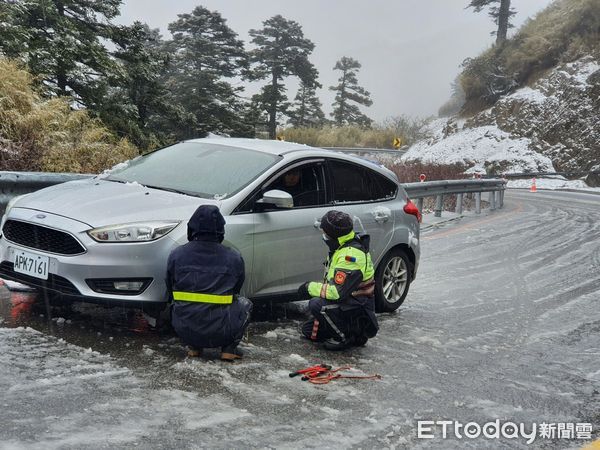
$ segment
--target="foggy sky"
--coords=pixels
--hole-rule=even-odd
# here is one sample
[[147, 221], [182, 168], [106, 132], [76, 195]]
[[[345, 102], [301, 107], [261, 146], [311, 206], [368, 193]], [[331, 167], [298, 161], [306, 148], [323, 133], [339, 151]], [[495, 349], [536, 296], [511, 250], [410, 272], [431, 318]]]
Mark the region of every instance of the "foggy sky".
[[[325, 113], [329, 116], [334, 95], [328, 88], [336, 83], [340, 73], [332, 70], [335, 62], [343, 56], [351, 57], [363, 64], [357, 81], [371, 93], [373, 104], [370, 108], [361, 107], [368, 116], [378, 121], [397, 115], [427, 116], [437, 114], [437, 110], [450, 96], [450, 84], [460, 71], [459, 65], [465, 58], [474, 56], [493, 44], [495, 38], [489, 34], [496, 27], [486, 13], [474, 13], [472, 9], [465, 9], [467, 0], [227, 0], [123, 0], [119, 22], [127, 24], [139, 19], [154, 28], [160, 28], [164, 37], [170, 37], [167, 26], [178, 14], [191, 12], [198, 4], [219, 12], [250, 49], [248, 29], [261, 29], [263, 21], [277, 14], [297, 22], [302, 26], [305, 36], [316, 44], [310, 59], [318, 69], [323, 89], [318, 91]], [[512, 0], [517, 12], [514, 23], [518, 26], [549, 4], [552, 0]], [[293, 83], [289, 85], [288, 96], [293, 101], [297, 84]], [[247, 95], [256, 93], [256, 85], [247, 90]]]

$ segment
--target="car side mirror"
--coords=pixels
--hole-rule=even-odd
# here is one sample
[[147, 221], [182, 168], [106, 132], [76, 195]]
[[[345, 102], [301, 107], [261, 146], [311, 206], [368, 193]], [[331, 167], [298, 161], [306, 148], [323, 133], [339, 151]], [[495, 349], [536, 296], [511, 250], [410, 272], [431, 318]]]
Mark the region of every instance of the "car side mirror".
[[294, 204], [292, 195], [284, 191], [280, 190], [269, 190], [263, 194], [262, 198], [256, 201], [257, 204], [261, 205], [261, 208], [270, 207], [281, 208], [286, 209], [293, 208]]

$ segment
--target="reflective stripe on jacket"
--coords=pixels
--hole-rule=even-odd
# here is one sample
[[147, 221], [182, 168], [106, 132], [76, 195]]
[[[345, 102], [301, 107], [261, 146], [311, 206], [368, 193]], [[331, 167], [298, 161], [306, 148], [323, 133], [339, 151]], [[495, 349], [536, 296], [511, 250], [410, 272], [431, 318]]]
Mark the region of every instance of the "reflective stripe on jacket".
[[233, 295], [220, 295], [201, 293], [190, 292], [180, 291], [172, 291], [173, 300], [180, 301], [184, 301], [201, 303], [218, 304], [231, 304], [233, 301]]

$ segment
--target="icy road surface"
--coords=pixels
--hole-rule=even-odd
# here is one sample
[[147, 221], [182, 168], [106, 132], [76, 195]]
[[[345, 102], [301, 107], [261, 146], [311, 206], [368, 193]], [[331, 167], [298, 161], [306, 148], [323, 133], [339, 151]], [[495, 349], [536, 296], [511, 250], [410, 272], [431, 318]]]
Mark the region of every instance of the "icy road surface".
[[[139, 316], [121, 311], [78, 307], [74, 313], [55, 308], [49, 317], [44, 307], [31, 307], [32, 294], [10, 294], [2, 287], [0, 345], [0, 449], [107, 448], [341, 448], [526, 448], [525, 440], [441, 440], [417, 440], [417, 419], [488, 422], [497, 419], [525, 423], [592, 422], [596, 439], [600, 420], [600, 195], [525, 191], [506, 193], [505, 209], [463, 219], [423, 234], [421, 269], [404, 306], [396, 314], [380, 315], [381, 333], [361, 349], [339, 354], [314, 349], [311, 343], [298, 339], [296, 328], [304, 316], [298, 305], [263, 311], [251, 326], [242, 363], [229, 364], [218, 361], [214, 352], [205, 359], [188, 359], [174, 335], [157, 335]], [[338, 380], [320, 387], [287, 376], [289, 371], [322, 362], [356, 367], [366, 373], [382, 373], [382, 381]], [[591, 441], [538, 439], [529, 448], [578, 448]]]

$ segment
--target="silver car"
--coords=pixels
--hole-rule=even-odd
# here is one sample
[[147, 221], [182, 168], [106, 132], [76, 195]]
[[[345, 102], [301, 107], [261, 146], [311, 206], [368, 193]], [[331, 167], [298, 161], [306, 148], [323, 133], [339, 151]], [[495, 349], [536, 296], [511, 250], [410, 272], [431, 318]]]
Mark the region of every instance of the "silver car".
[[305, 281], [321, 279], [327, 250], [321, 239], [318, 220], [330, 209], [344, 210], [354, 218], [356, 231], [371, 234], [371, 252], [376, 268], [376, 302], [378, 311], [393, 311], [402, 303], [416, 274], [419, 260], [419, 213], [392, 171], [367, 160], [333, 151], [285, 142], [228, 138], [206, 138], [186, 141], [136, 158], [94, 178], [63, 183], [11, 200], [3, 217], [0, 244], [0, 276], [40, 288], [66, 299], [143, 307], [148, 311], [160, 310], [168, 299], [164, 277], [167, 257], [174, 248], [186, 242], [187, 220], [200, 204], [216, 204], [226, 219], [226, 244], [242, 253], [247, 268], [243, 294], [255, 301], [293, 301], [299, 285]]

